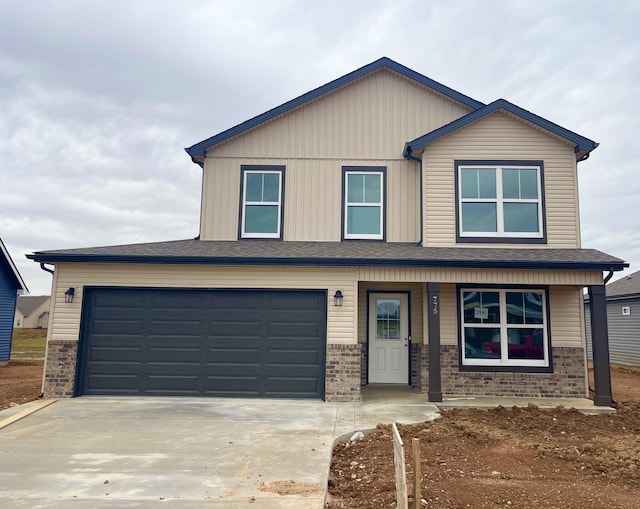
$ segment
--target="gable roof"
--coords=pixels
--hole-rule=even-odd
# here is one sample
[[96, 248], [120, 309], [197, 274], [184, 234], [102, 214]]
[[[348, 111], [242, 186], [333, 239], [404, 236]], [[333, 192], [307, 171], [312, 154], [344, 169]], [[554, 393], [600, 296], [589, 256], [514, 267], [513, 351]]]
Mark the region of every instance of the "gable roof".
[[525, 269], [620, 271], [629, 264], [620, 259], [593, 249], [538, 249], [504, 248], [438, 247], [423, 247], [413, 243], [379, 243], [363, 241], [343, 242], [273, 241], [254, 240], [232, 241], [207, 241], [194, 239], [176, 241], [37, 252], [26, 256], [37, 262], [53, 263], [60, 262], [222, 265], [327, 266], [427, 267], [432, 268]]
[[9, 254], [7, 249], [1, 238], [0, 240], [0, 263], [4, 262], [8, 266], [9, 272], [13, 277], [15, 283], [15, 287], [19, 294], [22, 294], [28, 292], [28, 289], [18, 270]]
[[586, 159], [591, 151], [599, 145], [591, 140], [528, 111], [504, 99], [499, 99], [474, 111], [448, 124], [406, 143], [404, 151], [405, 157], [413, 151], [425, 149], [428, 144], [436, 140], [483, 118], [497, 111], [504, 111], [516, 116], [547, 131], [563, 138], [575, 145], [576, 160]]
[[607, 298], [618, 298], [636, 296], [640, 296], [640, 271], [637, 271], [607, 285], [606, 288], [606, 294]]
[[386, 57], [383, 57], [375, 61], [317, 88], [270, 110], [185, 149], [195, 163], [201, 164], [200, 159], [205, 157], [206, 150], [233, 137], [322, 96], [369, 74], [384, 68], [391, 70], [405, 77], [429, 88], [457, 102], [467, 106], [475, 110], [481, 108], [484, 104], [452, 89], [396, 62]]
[[42, 296], [19, 296], [17, 300], [16, 307], [25, 317], [29, 316], [30, 314], [44, 303], [49, 300], [50, 296], [46, 295]]

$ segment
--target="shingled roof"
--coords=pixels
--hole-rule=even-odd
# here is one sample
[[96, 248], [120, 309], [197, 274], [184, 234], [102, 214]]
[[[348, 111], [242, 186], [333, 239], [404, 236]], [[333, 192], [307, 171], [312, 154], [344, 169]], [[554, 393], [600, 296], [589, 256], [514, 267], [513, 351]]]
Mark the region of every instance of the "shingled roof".
[[306, 242], [259, 240], [224, 241], [180, 240], [164, 242], [36, 252], [26, 257], [38, 262], [53, 263], [62, 262], [105, 263], [186, 264], [268, 265], [293, 266], [381, 266], [459, 268], [491, 268], [620, 271], [629, 265], [622, 260], [593, 249], [568, 249], [441, 247], [420, 247], [414, 243], [342, 242]]
[[606, 292], [607, 298], [627, 298], [640, 296], [640, 271], [637, 271], [607, 285], [606, 288]]
[[47, 295], [43, 295], [41, 296], [19, 296], [16, 305], [17, 309], [21, 312], [23, 316], [27, 317], [28, 316], [41, 305], [51, 297]]

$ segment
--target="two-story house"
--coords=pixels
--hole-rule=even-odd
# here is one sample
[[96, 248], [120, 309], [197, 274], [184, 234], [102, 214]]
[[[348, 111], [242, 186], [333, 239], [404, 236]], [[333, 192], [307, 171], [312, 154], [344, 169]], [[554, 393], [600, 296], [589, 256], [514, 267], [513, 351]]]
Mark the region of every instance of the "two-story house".
[[38, 262], [55, 265], [44, 389], [47, 396], [116, 394], [321, 398], [331, 401], [357, 401], [364, 384], [396, 384], [421, 388], [430, 401], [440, 401], [443, 395], [585, 397], [588, 393], [582, 296], [584, 287], [589, 288], [596, 370], [596, 404], [611, 404], [603, 272], [621, 271], [627, 263], [599, 251], [581, 248], [576, 163], [587, 158], [598, 144], [504, 100], [483, 104], [384, 57], [368, 65], [186, 149], [203, 173], [200, 233], [195, 240], [38, 252], [28, 256]]

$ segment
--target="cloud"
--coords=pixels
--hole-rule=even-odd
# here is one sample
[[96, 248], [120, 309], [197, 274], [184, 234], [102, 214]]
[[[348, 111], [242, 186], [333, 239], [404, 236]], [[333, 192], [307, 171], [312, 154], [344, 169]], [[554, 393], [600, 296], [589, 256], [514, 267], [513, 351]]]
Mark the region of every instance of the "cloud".
[[640, 14], [640, 5], [631, 0], [607, 4], [593, 0], [494, 1], [489, 4], [464, 0], [341, 1], [247, 0], [139, 0], [135, 2], [60, 0], [17, 2], [0, 1], [4, 15], [0, 19], [0, 232], [33, 293], [48, 293], [51, 277], [22, 255], [37, 250], [188, 238], [197, 235], [201, 170], [190, 162], [183, 149], [385, 55], [469, 96], [485, 102], [501, 97], [601, 143], [590, 159], [579, 164], [583, 243], [640, 264], [640, 218], [635, 212], [640, 186], [632, 153], [639, 126], [640, 42], [634, 25]]

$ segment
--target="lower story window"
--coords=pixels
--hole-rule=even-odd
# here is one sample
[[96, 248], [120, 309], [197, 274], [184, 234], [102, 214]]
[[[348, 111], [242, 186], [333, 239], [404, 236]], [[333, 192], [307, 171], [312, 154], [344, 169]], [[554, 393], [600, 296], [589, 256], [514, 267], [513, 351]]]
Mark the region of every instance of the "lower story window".
[[549, 353], [547, 327], [546, 291], [542, 289], [501, 289], [461, 288], [460, 293], [460, 311], [462, 364], [469, 366], [518, 366], [545, 367], [549, 366]]

